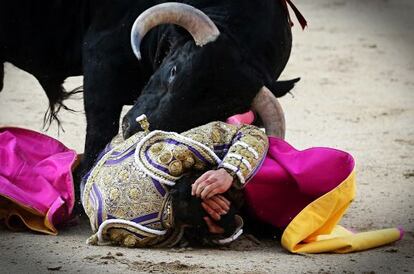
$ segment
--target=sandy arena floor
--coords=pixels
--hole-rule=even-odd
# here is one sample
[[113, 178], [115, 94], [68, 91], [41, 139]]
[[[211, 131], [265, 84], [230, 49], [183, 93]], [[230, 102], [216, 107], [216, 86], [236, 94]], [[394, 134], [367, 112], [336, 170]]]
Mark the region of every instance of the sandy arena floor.
[[[277, 242], [265, 242], [258, 245], [245, 238], [229, 248], [213, 249], [178, 249], [166, 250], [132, 249], [86, 246], [85, 241], [90, 233], [87, 221], [83, 219], [80, 226], [65, 229], [57, 237], [26, 233], [11, 233], [0, 227], [0, 273], [42, 273], [50, 271], [91, 273], [112, 272], [143, 272], [270, 273], [393, 273], [414, 272], [414, 56], [414, 2], [410, 0], [320, 0], [314, 1], [294, 0], [309, 22], [309, 28], [303, 33], [297, 23], [294, 29], [294, 47], [290, 62], [282, 78], [287, 79], [299, 76], [303, 78], [294, 91], [294, 97], [288, 95], [281, 100], [287, 115], [287, 141], [299, 148], [314, 146], [329, 146], [349, 151], [357, 160], [358, 196], [341, 223], [358, 231], [402, 225], [407, 232], [404, 240], [392, 245], [365, 252], [346, 255], [291, 255], [284, 251]], [[0, 93], [0, 125], [12, 125], [41, 130], [43, 115], [47, 107], [46, 96], [35, 79], [7, 63], [4, 91]], [[61, 117], [66, 131], [58, 136], [56, 127], [52, 127], [47, 133], [80, 152], [84, 150], [85, 120], [82, 110], [82, 100], [69, 100], [69, 105], [80, 111], [76, 113], [61, 112]], [[66, 87], [71, 88], [81, 84], [82, 77], [67, 80]]]

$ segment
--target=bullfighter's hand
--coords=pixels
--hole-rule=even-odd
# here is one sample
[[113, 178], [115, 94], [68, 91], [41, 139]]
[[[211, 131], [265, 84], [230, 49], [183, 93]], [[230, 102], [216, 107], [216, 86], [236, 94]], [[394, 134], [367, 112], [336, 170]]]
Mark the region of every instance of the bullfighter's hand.
[[208, 227], [209, 232], [213, 234], [220, 234], [224, 233], [224, 229], [219, 226], [212, 221], [214, 220], [210, 220], [212, 219], [208, 217], [204, 217], [204, 219]]
[[221, 216], [222, 215], [226, 215], [230, 208], [230, 202], [226, 198], [221, 195], [216, 195], [208, 199], [203, 200], [201, 204], [204, 210], [209, 214], [212, 219], [216, 221], [220, 220]]
[[208, 171], [198, 178], [192, 186], [192, 195], [197, 195], [195, 196], [200, 197], [203, 199], [207, 199], [213, 197], [214, 195], [223, 193], [227, 191], [232, 185], [233, 181], [233, 177], [224, 169], [219, 169], [217, 170], [212, 170]]

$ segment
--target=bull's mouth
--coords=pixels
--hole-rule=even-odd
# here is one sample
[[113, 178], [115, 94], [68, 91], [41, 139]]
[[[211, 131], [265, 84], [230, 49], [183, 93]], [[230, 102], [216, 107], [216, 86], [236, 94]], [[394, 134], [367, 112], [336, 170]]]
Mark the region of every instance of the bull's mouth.
[[125, 115], [122, 121], [121, 130], [122, 128], [122, 135], [124, 139], [125, 140], [129, 138], [136, 133], [141, 130], [142, 130], [139, 125], [135, 120], [136, 119], [131, 119], [129, 115]]

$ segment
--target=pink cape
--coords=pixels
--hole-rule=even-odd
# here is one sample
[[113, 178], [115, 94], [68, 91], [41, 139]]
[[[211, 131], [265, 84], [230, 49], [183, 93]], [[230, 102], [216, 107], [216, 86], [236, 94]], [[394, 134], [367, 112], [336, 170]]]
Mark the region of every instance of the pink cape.
[[276, 227], [283, 229], [288, 225], [293, 218], [309, 204], [318, 198], [335, 188], [347, 178], [354, 168], [354, 160], [351, 155], [345, 152], [334, 149], [317, 147], [299, 151], [284, 141], [274, 137], [269, 137], [269, 151], [262, 165], [257, 173], [245, 187], [245, 194], [246, 202], [251, 214], [259, 220], [263, 222], [271, 224]]
[[55, 139], [33, 131], [17, 128], [0, 128], [0, 219], [4, 219], [9, 228], [19, 228], [24, 224], [31, 229], [51, 234], [58, 234], [55, 226], [68, 220], [71, 216], [74, 204], [74, 190], [71, 169], [77, 157], [75, 151], [69, 149]]

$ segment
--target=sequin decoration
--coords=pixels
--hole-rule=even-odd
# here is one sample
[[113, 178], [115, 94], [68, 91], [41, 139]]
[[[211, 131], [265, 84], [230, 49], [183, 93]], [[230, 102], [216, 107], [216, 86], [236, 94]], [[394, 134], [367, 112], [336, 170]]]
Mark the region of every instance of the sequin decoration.
[[239, 184], [246, 181], [258, 168], [267, 151], [268, 142], [267, 137], [261, 130], [251, 126], [234, 126], [219, 122], [214, 122], [180, 134], [160, 131], [155, 131], [148, 133], [140, 132], [123, 141], [118, 137], [114, 138], [101, 158], [91, 171], [84, 188], [83, 197], [85, 211], [89, 218], [92, 228], [95, 232], [99, 229], [99, 236], [116, 244], [131, 247], [162, 246], [174, 245], [181, 238], [183, 231], [183, 227], [175, 227], [171, 199], [168, 185], [172, 185], [185, 173], [194, 169], [201, 171], [214, 168], [227, 168], [240, 180], [234, 184]]

